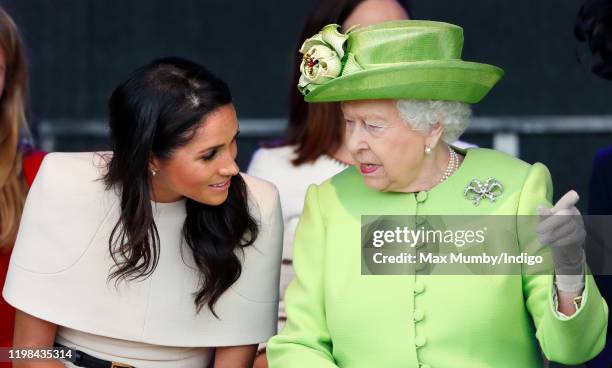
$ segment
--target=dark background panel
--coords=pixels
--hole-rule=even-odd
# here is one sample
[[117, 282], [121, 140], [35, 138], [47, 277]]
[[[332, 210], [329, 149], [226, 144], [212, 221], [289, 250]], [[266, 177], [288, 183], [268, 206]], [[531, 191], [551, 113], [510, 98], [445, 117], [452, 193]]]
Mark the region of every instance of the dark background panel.
[[554, 198], [558, 199], [569, 190], [576, 190], [581, 198], [577, 207], [586, 214], [589, 196], [588, 185], [592, 167], [592, 158], [598, 148], [612, 144], [612, 133], [604, 134], [548, 134], [542, 137], [535, 135], [521, 135], [521, 158], [528, 162], [540, 162], [545, 164], [550, 170], [554, 186]]
[[157, 57], [176, 55], [192, 59], [204, 65], [225, 79], [231, 87], [241, 115], [252, 117], [284, 116], [291, 47], [298, 32], [306, 3], [295, 2], [253, 2], [181, 0], [177, 1], [59, 0], [14, 0], [2, 2], [19, 24], [28, 46], [32, 69], [32, 111], [34, 120], [65, 118], [81, 119], [105, 116], [106, 101], [115, 86], [135, 68]]
[[573, 33], [574, 19], [582, 0], [495, 1], [475, 0], [469, 1], [414, 1], [415, 12], [419, 17], [443, 20], [463, 26], [465, 38], [464, 59], [490, 63], [502, 67], [505, 71], [505, 76], [489, 97], [476, 107], [476, 113], [482, 115], [587, 115], [609, 114], [612, 110], [610, 99], [610, 83], [591, 75], [588, 66], [582, 66], [577, 61], [577, 53], [588, 59], [587, 48], [575, 41]]
[[[18, 21], [28, 44], [32, 67], [32, 108], [34, 119], [104, 117], [107, 98], [116, 84], [136, 67], [156, 57], [171, 55], [179, 55], [199, 61], [227, 80], [233, 91], [240, 115], [244, 117], [280, 117], [286, 115], [288, 80], [293, 48], [302, 23], [313, 2], [308, 0], [277, 1], [165, 0], [6, 0], [2, 3]], [[414, 0], [410, 2], [417, 18], [446, 21], [462, 25], [465, 31], [464, 59], [496, 64], [505, 69], [506, 75], [490, 96], [475, 108], [478, 115], [612, 114], [609, 84], [591, 75], [587, 68], [576, 63], [576, 51], [586, 54], [583, 46], [578, 48], [573, 36], [573, 21], [581, 0], [530, 0], [506, 1], [472, 0], [468, 2], [448, 0]]]

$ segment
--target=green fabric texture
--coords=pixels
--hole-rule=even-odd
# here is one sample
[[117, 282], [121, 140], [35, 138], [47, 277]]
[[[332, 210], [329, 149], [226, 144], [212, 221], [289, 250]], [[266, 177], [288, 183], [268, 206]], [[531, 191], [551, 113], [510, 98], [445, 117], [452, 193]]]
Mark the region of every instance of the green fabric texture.
[[427, 99], [457, 101], [469, 103], [479, 102], [502, 77], [504, 71], [496, 66], [460, 60], [463, 44], [463, 31], [461, 27], [446, 23], [429, 21], [403, 20], [382, 23], [359, 29], [348, 33], [345, 52], [342, 58], [342, 69], [339, 76], [327, 78], [320, 84], [312, 83], [300, 88], [307, 102], [323, 102], [368, 99]]
[[[360, 219], [362, 215], [535, 215], [537, 206], [541, 204], [551, 205], [552, 183], [547, 167], [539, 163], [531, 165], [503, 153], [486, 149], [468, 149], [463, 163], [453, 175], [424, 194], [379, 192], [366, 187], [360, 174], [353, 166], [318, 186], [310, 186], [294, 242], [294, 260], [295, 278], [286, 290], [285, 303], [288, 318], [285, 328], [267, 343], [268, 358], [271, 368], [290, 368], [453, 367], [542, 368], [540, 348], [548, 359], [566, 364], [578, 364], [595, 356], [604, 347], [608, 309], [591, 276], [587, 275], [582, 305], [574, 315], [565, 320], [558, 316], [553, 305], [553, 275], [361, 275], [361, 250]], [[483, 201], [478, 207], [463, 197], [463, 189], [473, 179], [483, 180], [492, 176], [504, 185], [504, 192], [495, 202]], [[504, 236], [515, 243], [518, 251], [549, 255], [548, 247], [539, 243], [536, 234], [523, 232], [513, 225]]]

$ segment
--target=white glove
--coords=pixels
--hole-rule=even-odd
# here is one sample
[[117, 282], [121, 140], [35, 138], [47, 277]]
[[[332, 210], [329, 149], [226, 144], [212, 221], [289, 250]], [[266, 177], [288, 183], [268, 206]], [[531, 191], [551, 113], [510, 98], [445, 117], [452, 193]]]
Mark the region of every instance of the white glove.
[[578, 193], [572, 190], [567, 193], [550, 209], [544, 206], [538, 207], [538, 222], [537, 231], [540, 244], [550, 245], [552, 258], [555, 270], [555, 283], [559, 291], [575, 293], [581, 291], [584, 286], [585, 256], [584, 246], [586, 235], [583, 219], [579, 211], [575, 206], [579, 199]]

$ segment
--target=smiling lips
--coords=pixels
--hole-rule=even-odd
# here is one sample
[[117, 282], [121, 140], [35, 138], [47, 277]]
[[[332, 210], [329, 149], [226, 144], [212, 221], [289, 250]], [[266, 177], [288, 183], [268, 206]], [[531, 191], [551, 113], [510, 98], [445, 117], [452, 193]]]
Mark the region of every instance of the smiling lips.
[[371, 174], [378, 170], [379, 169], [381, 165], [372, 164], [366, 163], [361, 163], [359, 167], [360, 169], [361, 174], [366, 175]]
[[224, 191], [228, 189], [230, 185], [231, 179], [229, 179], [226, 181], [221, 183], [208, 185], [210, 188], [217, 191]]

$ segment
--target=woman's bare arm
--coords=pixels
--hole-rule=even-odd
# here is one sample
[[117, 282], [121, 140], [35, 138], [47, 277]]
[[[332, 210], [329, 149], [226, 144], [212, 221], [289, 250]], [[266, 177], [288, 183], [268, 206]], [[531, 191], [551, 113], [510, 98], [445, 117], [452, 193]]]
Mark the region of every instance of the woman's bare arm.
[[[17, 309], [15, 319], [15, 327], [13, 343], [14, 348], [26, 348], [30, 349], [37, 348], [49, 348], [53, 347], [56, 335], [57, 325], [32, 316]], [[50, 361], [40, 362], [15, 360], [13, 363], [13, 368], [63, 368], [65, 365], [58, 361]]]
[[242, 345], [244, 346], [239, 346], [217, 347], [215, 353], [214, 368], [252, 368], [254, 359], [256, 353], [257, 345]]

